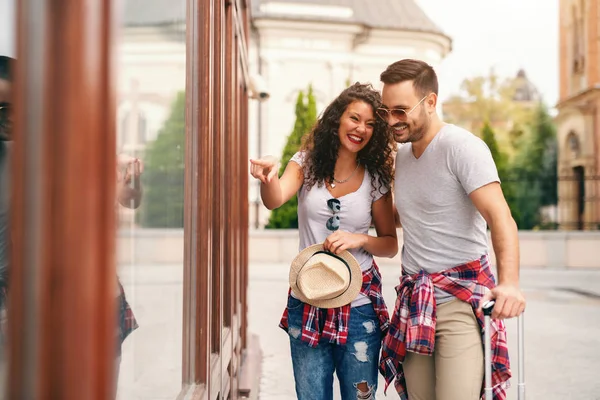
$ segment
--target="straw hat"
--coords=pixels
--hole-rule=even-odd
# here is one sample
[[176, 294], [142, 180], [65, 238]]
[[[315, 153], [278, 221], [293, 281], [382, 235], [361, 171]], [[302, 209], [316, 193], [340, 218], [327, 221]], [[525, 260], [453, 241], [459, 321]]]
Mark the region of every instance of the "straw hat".
[[359, 263], [350, 252], [344, 251], [338, 255], [324, 251], [322, 244], [317, 244], [306, 248], [298, 254], [291, 264], [289, 279], [290, 286], [297, 298], [306, 303], [321, 308], [336, 308], [351, 303], [358, 295], [362, 286], [362, 272]]

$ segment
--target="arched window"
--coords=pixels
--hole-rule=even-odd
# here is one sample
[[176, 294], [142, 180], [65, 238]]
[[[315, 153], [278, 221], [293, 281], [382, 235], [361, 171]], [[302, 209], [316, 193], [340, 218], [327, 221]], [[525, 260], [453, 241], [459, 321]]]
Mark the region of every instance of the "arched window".
[[581, 151], [581, 147], [578, 135], [575, 132], [571, 131], [568, 136], [567, 139], [567, 146], [572, 158], [578, 158], [580, 155]]

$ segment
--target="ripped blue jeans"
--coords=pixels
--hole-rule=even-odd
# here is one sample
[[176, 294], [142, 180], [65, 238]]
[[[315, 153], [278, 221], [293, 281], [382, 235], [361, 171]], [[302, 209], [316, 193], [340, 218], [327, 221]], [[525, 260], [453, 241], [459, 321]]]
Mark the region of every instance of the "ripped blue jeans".
[[382, 337], [378, 319], [372, 304], [352, 308], [350, 316], [347, 343], [342, 346], [330, 343], [326, 340], [322, 340], [315, 348], [310, 347], [299, 339], [302, 323], [303, 302], [290, 296], [288, 302], [290, 342], [296, 392], [298, 400], [333, 400], [333, 374], [336, 373], [340, 384], [341, 395], [343, 400], [370, 400], [375, 399], [378, 379], [378, 366]]

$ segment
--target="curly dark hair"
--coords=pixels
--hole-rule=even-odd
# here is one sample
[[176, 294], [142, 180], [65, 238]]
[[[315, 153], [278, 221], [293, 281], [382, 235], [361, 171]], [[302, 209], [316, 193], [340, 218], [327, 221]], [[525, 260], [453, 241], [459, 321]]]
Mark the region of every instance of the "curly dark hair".
[[[373, 88], [371, 84], [362, 84], [358, 82], [344, 90], [325, 110], [319, 118], [309, 135], [306, 136], [301, 150], [304, 154], [304, 184], [309, 190], [316, 184], [320, 187], [325, 183], [331, 184], [334, 179], [334, 173], [340, 142], [338, 134], [341, 118], [349, 105], [356, 101], [362, 101], [371, 106], [374, 114], [376, 109], [380, 107], [382, 102], [380, 93]], [[371, 176], [372, 193], [379, 189], [382, 194], [384, 189], [390, 190], [394, 175], [392, 153], [394, 142], [392, 134], [386, 123], [379, 118], [374, 118], [374, 124], [373, 135], [366, 146], [357, 154], [357, 161], [364, 166]]]

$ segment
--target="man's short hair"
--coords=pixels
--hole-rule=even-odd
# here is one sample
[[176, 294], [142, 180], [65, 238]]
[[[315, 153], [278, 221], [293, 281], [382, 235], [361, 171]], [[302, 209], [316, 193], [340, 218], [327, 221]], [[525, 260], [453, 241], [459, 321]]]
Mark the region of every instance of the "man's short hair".
[[9, 80], [7, 81], [12, 81], [12, 64], [13, 64], [15, 60], [9, 57], [5, 56], [0, 56], [0, 79]]
[[403, 59], [388, 66], [386, 70], [380, 75], [380, 80], [385, 84], [394, 84], [409, 81], [413, 81], [413, 85], [416, 92], [422, 96], [432, 93], [438, 94], [438, 81], [437, 76], [434, 70], [430, 65], [423, 61], [414, 59]]

